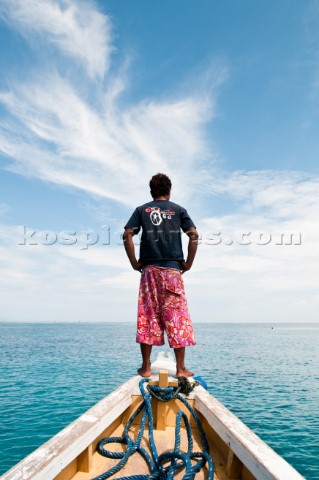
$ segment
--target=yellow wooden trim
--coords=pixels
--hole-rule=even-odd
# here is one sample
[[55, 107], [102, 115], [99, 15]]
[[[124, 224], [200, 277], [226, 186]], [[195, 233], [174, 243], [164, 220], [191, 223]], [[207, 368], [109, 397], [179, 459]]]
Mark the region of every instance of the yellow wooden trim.
[[[178, 386], [178, 382], [177, 381], [173, 381], [171, 380], [169, 381], [168, 382], [168, 386], [178, 387], [176, 386]], [[159, 382], [155, 380], [151, 380], [153, 381], [148, 382], [148, 385], [152, 386], [160, 384], [159, 383]]]
[[77, 467], [78, 471], [85, 472], [90, 472], [90, 471], [92, 467], [92, 444], [80, 454], [78, 458]]
[[77, 471], [77, 458], [76, 458], [66, 467], [55, 477], [54, 476], [54, 480], [70, 480], [76, 475]]
[[[166, 426], [166, 419], [167, 403], [165, 402], [157, 401], [157, 414], [156, 429], [159, 430], [165, 430]], [[168, 386], [168, 371], [166, 370], [160, 370], [159, 375], [159, 381], [158, 383], [160, 388], [167, 388]]]
[[242, 469], [243, 465], [242, 463], [234, 453], [231, 449], [229, 449], [228, 458], [227, 456], [226, 474], [230, 480], [240, 480], [242, 477]]

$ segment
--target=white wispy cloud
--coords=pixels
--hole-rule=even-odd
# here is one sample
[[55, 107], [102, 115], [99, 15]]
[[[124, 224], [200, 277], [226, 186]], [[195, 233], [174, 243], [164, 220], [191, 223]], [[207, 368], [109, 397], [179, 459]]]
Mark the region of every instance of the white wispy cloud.
[[282, 171], [263, 170], [261, 171], [236, 171], [223, 175], [217, 175], [213, 184], [206, 186], [207, 190], [214, 194], [226, 194], [234, 199], [246, 202], [246, 207], [251, 210], [261, 208], [267, 211], [267, 216], [271, 215], [283, 219], [300, 216], [313, 215], [317, 213], [319, 209], [318, 202], [318, 197], [319, 177], [309, 173], [300, 171]]
[[200, 292], [205, 291], [219, 312], [223, 309], [222, 317], [225, 321], [232, 316], [236, 320], [242, 316], [242, 321], [268, 321], [272, 318], [276, 321], [317, 321], [316, 310], [319, 282], [317, 270], [319, 227], [317, 220], [319, 199], [318, 178], [301, 172], [278, 171], [246, 172], [241, 171], [220, 176], [212, 187], [215, 193], [219, 192], [234, 200], [232, 213], [202, 218], [199, 225], [203, 238], [194, 267], [194, 277], [190, 280], [194, 297], [202, 297], [202, 302], [207, 301]]
[[[141, 192], [150, 176], [157, 171], [166, 171], [182, 184], [182, 177], [193, 177], [198, 167], [198, 159], [207, 158], [209, 154], [203, 137], [201, 128], [211, 106], [206, 102], [202, 102], [197, 98], [187, 98], [175, 101], [160, 102], [146, 101], [131, 107], [119, 109], [107, 90], [104, 94], [99, 111], [90, 106], [79, 94], [72, 85], [56, 73], [48, 78], [42, 78], [40, 83], [12, 86], [11, 91], [0, 93], [0, 101], [7, 111], [8, 117], [1, 122], [0, 143], [0, 150], [14, 161], [13, 170], [58, 183], [82, 189], [90, 193], [129, 204], [144, 200]], [[177, 188], [175, 192], [181, 197], [191, 196], [193, 189]], [[126, 186], [127, 176], [135, 176], [128, 193]]]
[[[43, 180], [81, 189], [91, 194], [109, 198], [128, 205], [144, 201], [143, 191], [151, 175], [158, 171], [164, 171], [173, 177], [175, 198], [182, 202], [191, 197], [206, 174], [203, 168], [204, 161], [211, 161], [214, 156], [205, 136], [205, 127], [214, 115], [214, 97], [216, 90], [227, 76], [227, 69], [219, 64], [213, 69], [208, 67], [203, 78], [203, 89], [199, 88], [200, 81], [195, 82], [193, 91], [188, 87], [185, 92], [159, 99], [146, 98], [137, 102], [124, 103], [122, 94], [130, 88], [129, 62], [125, 59], [116, 72], [107, 72], [103, 80], [96, 79], [94, 88], [84, 71], [79, 82], [78, 69], [72, 81], [72, 62], [68, 66], [68, 79], [62, 76], [57, 66], [46, 66], [45, 73], [41, 71], [41, 57], [35, 71], [27, 80], [12, 82], [9, 90], [0, 92], [0, 101], [6, 112], [0, 124], [0, 151], [12, 160], [11, 169], [20, 173], [37, 177]], [[29, 35], [40, 34], [44, 46], [49, 42], [55, 42], [62, 53], [69, 53], [76, 62], [79, 58], [86, 63], [88, 73], [102, 74], [106, 69], [105, 58], [109, 62], [112, 49], [110, 19], [95, 8], [92, 2], [56, 1], [15, 0], [2, 5], [0, 13], [11, 26], [22, 28]], [[184, 178], [198, 179], [185, 188]], [[128, 192], [126, 187], [128, 177], [135, 177]]]
[[[219, 216], [219, 225], [223, 228], [248, 232], [251, 228], [261, 232], [263, 227], [272, 231], [286, 233], [290, 231], [298, 232], [303, 230], [310, 236], [312, 231], [317, 232], [317, 222], [319, 198], [319, 177], [305, 173], [290, 171], [270, 171], [256, 172], [235, 172], [220, 178], [216, 177], [216, 181], [212, 187], [214, 194], [222, 193], [233, 199], [233, 211], [232, 215]], [[202, 219], [202, 223], [206, 228], [215, 223], [213, 218]]]
[[107, 16], [98, 11], [96, 7], [90, 2], [79, 0], [75, 1], [69, 0], [11, 0], [0, 3], [0, 16], [20, 33], [27, 37], [40, 37], [44, 44], [51, 43], [57, 47], [61, 53], [81, 63], [91, 77], [103, 77], [110, 64], [110, 57], [113, 50], [111, 22]]
[[[136, 292], [132, 287], [135, 283], [138, 287], [138, 275], [127, 268], [122, 246], [111, 245], [91, 247], [86, 250], [81, 250], [81, 246], [77, 245], [72, 246], [56, 244], [52, 245], [43, 245], [39, 240], [35, 246], [24, 240], [24, 228], [20, 226], [13, 227], [0, 224], [0, 281], [1, 303], [1, 318], [14, 321], [77, 321], [117, 321], [120, 317], [127, 320], [133, 320], [128, 304], [135, 302]], [[125, 278], [125, 283], [120, 290], [117, 280], [113, 283], [114, 269], [118, 275], [123, 274]], [[123, 302], [123, 290], [127, 303]], [[30, 232], [35, 230], [29, 226]]]

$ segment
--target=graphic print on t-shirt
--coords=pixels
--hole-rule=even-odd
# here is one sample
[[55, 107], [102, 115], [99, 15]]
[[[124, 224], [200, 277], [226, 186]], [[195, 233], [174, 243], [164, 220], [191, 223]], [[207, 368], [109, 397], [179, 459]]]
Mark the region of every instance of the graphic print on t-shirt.
[[173, 214], [174, 215], [175, 215], [175, 211], [169, 210], [161, 210], [160, 207], [148, 207], [144, 210], [148, 213], [150, 213], [150, 219], [153, 225], [157, 226], [161, 224], [164, 218], [170, 220]]
[[158, 226], [162, 222], [162, 218], [160, 212], [156, 210], [153, 210], [150, 214], [150, 218], [153, 225]]

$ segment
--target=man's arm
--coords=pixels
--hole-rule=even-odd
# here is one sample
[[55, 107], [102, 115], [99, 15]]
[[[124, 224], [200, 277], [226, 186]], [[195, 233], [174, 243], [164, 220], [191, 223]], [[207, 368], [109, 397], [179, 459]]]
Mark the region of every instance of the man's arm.
[[125, 250], [130, 262], [133, 269], [140, 272], [142, 271], [142, 263], [137, 261], [135, 254], [135, 249], [132, 237], [134, 236], [134, 230], [131, 228], [125, 228], [123, 236], [123, 241]]
[[187, 234], [189, 238], [188, 249], [188, 253], [187, 257], [186, 262], [181, 262], [182, 272], [183, 273], [189, 270], [192, 266], [196, 253], [198, 245], [198, 242], [199, 236], [195, 227], [190, 227], [185, 233]]

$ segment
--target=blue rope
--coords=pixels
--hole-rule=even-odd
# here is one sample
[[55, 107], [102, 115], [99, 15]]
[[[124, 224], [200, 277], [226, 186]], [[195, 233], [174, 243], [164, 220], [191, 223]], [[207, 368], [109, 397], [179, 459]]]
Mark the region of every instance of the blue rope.
[[[203, 429], [196, 411], [190, 405], [185, 398], [180, 395], [172, 386], [162, 390], [159, 386], [148, 386], [146, 391], [144, 387], [144, 382], [149, 382], [150, 378], [143, 378], [139, 383], [139, 387], [143, 398], [143, 402], [132, 415], [125, 426], [122, 437], [111, 437], [102, 439], [99, 443], [97, 449], [101, 455], [109, 458], [121, 460], [116, 465], [104, 473], [91, 480], [105, 480], [119, 471], [127, 462], [130, 457], [137, 452], [142, 456], [148, 467], [150, 474], [142, 475], [135, 475], [124, 477], [119, 477], [118, 480], [172, 480], [175, 473], [185, 467], [185, 474], [182, 480], [193, 480], [198, 472], [207, 464], [208, 480], [213, 480], [214, 472], [214, 466], [213, 461], [209, 454], [209, 446]], [[193, 438], [189, 420], [183, 411], [179, 411], [176, 416], [175, 440], [174, 451], [158, 454], [154, 439], [154, 425], [151, 405], [152, 397], [152, 392], [156, 396], [160, 396], [163, 401], [167, 401], [173, 398], [177, 398], [187, 407], [195, 421], [200, 435], [203, 446], [203, 452], [193, 452]], [[142, 411], [142, 418], [140, 424], [140, 430], [137, 438], [134, 442], [129, 435], [129, 430], [134, 420]], [[188, 448], [187, 453], [180, 452], [181, 430], [181, 422], [183, 421], [186, 429], [188, 444]], [[148, 419], [149, 437], [151, 455], [140, 445], [143, 437], [146, 423]], [[126, 445], [127, 447], [125, 452], [112, 452], [105, 449], [103, 446], [110, 443], [118, 443]], [[197, 462], [193, 465], [191, 460]], [[168, 467], [163, 465], [168, 463]]]

